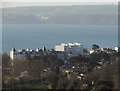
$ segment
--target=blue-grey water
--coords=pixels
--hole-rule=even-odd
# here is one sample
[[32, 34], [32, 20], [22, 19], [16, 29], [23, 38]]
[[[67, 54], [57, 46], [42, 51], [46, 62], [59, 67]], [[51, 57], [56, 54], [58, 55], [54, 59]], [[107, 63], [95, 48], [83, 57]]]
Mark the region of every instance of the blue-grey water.
[[91, 48], [92, 43], [93, 44], [97, 44], [101, 46], [99, 47], [110, 47], [112, 48], [118, 45], [118, 30], [117, 26], [105, 26], [99, 25], [101, 26], [96, 25], [90, 26], [92, 25], [87, 26], [87, 25], [51, 25], [33, 24], [3, 24], [2, 27], [2, 51], [5, 52], [9, 53], [10, 49], [13, 47], [15, 47], [17, 49], [25, 49], [30, 48], [32, 49], [41, 48], [44, 46], [46, 46], [48, 48], [55, 48], [53, 47], [57, 44], [59, 44], [62, 42], [79, 42], [86, 48]]

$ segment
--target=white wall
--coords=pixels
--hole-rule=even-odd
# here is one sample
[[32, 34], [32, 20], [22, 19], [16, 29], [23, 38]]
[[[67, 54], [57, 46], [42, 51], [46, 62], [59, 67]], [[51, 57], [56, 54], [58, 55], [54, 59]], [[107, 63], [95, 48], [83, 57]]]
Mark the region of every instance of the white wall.
[[56, 45], [55, 47], [55, 51], [64, 51], [64, 45]]
[[60, 51], [68, 53], [68, 54], [71, 53], [75, 56], [77, 56], [79, 54], [83, 54], [83, 46], [82, 45], [78, 45], [70, 44], [71, 45], [67, 44], [69, 45], [65, 44], [67, 45], [56, 45], [55, 47], [55, 51]]

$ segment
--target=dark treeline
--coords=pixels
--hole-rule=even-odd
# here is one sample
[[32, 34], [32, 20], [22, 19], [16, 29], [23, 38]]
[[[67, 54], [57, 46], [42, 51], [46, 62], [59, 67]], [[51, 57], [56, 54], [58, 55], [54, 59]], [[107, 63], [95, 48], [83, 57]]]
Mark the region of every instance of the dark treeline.
[[[95, 54], [90, 55], [90, 58], [87, 58], [83, 57], [80, 55], [77, 57], [68, 59], [68, 63], [65, 65], [71, 66], [67, 68], [69, 68], [74, 66], [73, 72], [66, 73], [68, 72], [61, 70], [61, 67], [63, 70], [64, 62], [64, 61], [60, 59], [56, 58], [58, 57], [54, 55], [43, 55], [39, 57], [31, 59], [17, 59], [12, 63], [15, 65], [11, 66], [12, 62], [9, 57], [5, 52], [3, 55], [2, 53], [2, 81], [3, 89], [7, 90], [8, 89], [82, 89], [87, 90], [89, 89], [93, 91], [103, 91], [103, 89], [109, 89], [109, 91], [113, 91], [114, 90], [119, 88], [117, 87], [120, 87], [118, 83], [118, 75], [120, 74], [118, 70], [119, 63], [119, 53], [117, 53], [114, 55], [109, 55], [105, 53]], [[101, 60], [104, 59], [104, 63], [106, 63], [108, 64], [104, 66], [99, 69], [95, 68], [98, 66], [93, 65], [94, 63], [95, 62], [91, 63], [91, 59], [97, 60]], [[79, 79], [78, 74], [80, 74], [83, 73], [86, 75], [82, 78], [80, 78]], [[83, 68], [81, 67], [83, 67], [88, 67], [87, 71], [80, 70]]]

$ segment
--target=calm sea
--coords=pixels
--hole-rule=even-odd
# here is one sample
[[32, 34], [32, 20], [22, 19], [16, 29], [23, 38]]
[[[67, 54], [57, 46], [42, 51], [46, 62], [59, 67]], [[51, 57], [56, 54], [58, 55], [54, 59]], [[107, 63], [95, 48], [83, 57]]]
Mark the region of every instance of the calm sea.
[[86, 48], [90, 49], [92, 44], [97, 44], [101, 46], [99, 47], [110, 47], [112, 48], [118, 45], [118, 30], [117, 26], [101, 26], [92, 25], [94, 26], [88, 25], [90, 26], [84, 25], [51, 25], [33, 24], [3, 24], [2, 29], [2, 51], [5, 52], [9, 53], [9, 52], [13, 46], [14, 47], [17, 49], [25, 49], [30, 48], [32, 49], [41, 48], [44, 46], [47, 48], [55, 48], [53, 47], [57, 44], [59, 44], [62, 42], [79, 42]]

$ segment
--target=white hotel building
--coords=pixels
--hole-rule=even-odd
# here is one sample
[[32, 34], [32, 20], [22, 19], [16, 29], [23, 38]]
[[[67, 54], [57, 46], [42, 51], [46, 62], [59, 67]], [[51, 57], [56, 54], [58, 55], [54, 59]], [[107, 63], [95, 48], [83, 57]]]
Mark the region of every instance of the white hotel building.
[[78, 56], [79, 54], [83, 55], [83, 46], [79, 43], [66, 43], [68, 44], [64, 43], [61, 43], [61, 45], [56, 45], [55, 47], [55, 51], [62, 52], [66, 52], [64, 53], [71, 54], [73, 56]]

